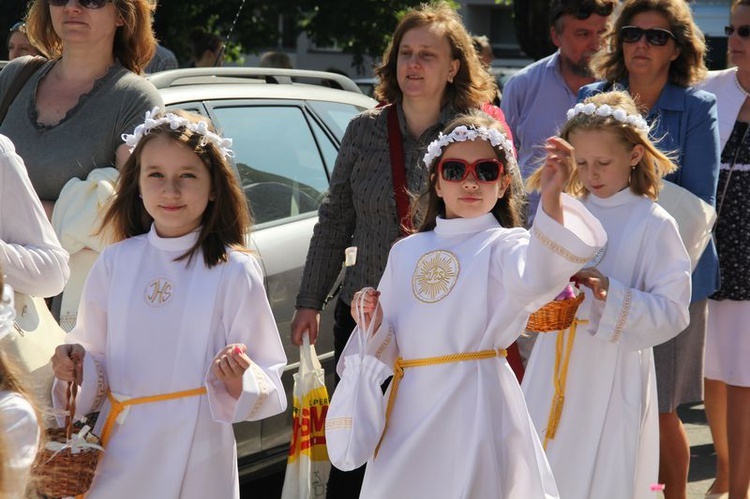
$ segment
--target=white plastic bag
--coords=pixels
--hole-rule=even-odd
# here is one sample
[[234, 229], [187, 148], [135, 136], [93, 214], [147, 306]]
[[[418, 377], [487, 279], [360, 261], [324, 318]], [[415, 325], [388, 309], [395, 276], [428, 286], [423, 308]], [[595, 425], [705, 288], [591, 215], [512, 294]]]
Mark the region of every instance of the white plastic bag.
[[293, 403], [293, 431], [282, 494], [282, 499], [323, 499], [326, 494], [326, 486], [330, 469], [330, 463], [327, 452], [324, 426], [329, 404], [324, 372], [317, 357], [314, 346], [309, 344], [309, 338], [306, 333], [303, 337], [303, 344], [300, 348], [300, 366], [298, 372], [294, 374]]

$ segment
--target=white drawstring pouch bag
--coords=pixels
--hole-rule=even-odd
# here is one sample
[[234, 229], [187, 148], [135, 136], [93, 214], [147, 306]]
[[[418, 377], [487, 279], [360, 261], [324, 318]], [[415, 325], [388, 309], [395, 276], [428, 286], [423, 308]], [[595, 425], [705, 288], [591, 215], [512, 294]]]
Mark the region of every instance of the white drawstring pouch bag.
[[[326, 437], [329, 459], [334, 466], [343, 471], [350, 471], [364, 465], [373, 455], [383, 433], [385, 424], [386, 399], [380, 386], [393, 374], [392, 364], [397, 350], [392, 330], [383, 325], [374, 336], [372, 323], [366, 328], [356, 326], [342, 354], [343, 372], [340, 372], [341, 379], [334, 392], [326, 419]], [[357, 324], [364, 324], [364, 315], [362, 307], [364, 292], [358, 297], [357, 308]]]

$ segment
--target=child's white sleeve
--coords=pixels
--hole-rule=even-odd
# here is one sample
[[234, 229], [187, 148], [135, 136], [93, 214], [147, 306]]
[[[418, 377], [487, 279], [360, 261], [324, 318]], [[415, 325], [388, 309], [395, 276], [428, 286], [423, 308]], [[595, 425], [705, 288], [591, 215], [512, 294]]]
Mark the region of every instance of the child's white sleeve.
[[[106, 360], [108, 317], [108, 299], [110, 292], [110, 279], [107, 261], [108, 253], [106, 251], [97, 259], [88, 276], [82, 294], [76, 325], [64, 340], [68, 344], [81, 344], [86, 351], [83, 363], [83, 382], [79, 388], [76, 405], [78, 415], [83, 415], [101, 408], [109, 389], [106, 373]], [[65, 398], [66, 382], [55, 379], [52, 390], [53, 408], [64, 411], [66, 402]], [[58, 416], [59, 423], [64, 425], [64, 416]]]
[[7, 138], [0, 136], [0, 263], [6, 276], [6, 281], [13, 286], [16, 291], [34, 296], [49, 297], [61, 292], [69, 276], [68, 253], [62, 248], [39, 199], [33, 188], [21, 158], [16, 154], [12, 144]]
[[253, 257], [243, 255], [238, 262], [227, 263], [234, 265], [233, 274], [227, 282], [231, 290], [223, 304], [219, 304], [226, 336], [226, 344], [239, 343], [246, 345], [251, 364], [243, 376], [243, 388], [239, 399], [235, 399], [227, 391], [224, 383], [215, 376], [211, 364], [205, 378], [210, 408], [215, 421], [229, 423], [259, 420], [283, 412], [287, 405], [286, 393], [280, 379], [287, 360], [273, 314], [266, 296], [260, 267]]

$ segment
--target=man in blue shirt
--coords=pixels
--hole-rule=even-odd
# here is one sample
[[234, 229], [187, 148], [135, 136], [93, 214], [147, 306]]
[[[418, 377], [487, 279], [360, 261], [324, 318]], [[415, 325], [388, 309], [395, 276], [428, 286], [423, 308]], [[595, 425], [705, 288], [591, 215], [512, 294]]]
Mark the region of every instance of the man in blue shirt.
[[[552, 0], [550, 10], [550, 37], [558, 49], [555, 53], [528, 66], [512, 77], [504, 87], [501, 107], [514, 136], [522, 175], [525, 179], [540, 165], [540, 161], [544, 156], [544, 145], [547, 138], [556, 134], [565, 117], [566, 111], [575, 105], [579, 88], [595, 81], [589, 65], [591, 58], [599, 49], [603, 35], [606, 31], [617, 0]], [[529, 198], [528, 226], [533, 219], [538, 201], [538, 195]]]

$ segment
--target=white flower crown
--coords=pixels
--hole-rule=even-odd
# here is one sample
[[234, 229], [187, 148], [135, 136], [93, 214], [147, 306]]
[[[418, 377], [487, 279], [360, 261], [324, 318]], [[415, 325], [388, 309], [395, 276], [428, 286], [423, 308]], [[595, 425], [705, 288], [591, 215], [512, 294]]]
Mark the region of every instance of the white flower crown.
[[11, 331], [16, 315], [14, 304], [14, 297], [13, 290], [10, 285], [5, 284], [2, 289], [2, 296], [0, 299], [0, 338], [2, 338]]
[[229, 158], [234, 157], [234, 153], [231, 148], [232, 144], [232, 138], [224, 138], [213, 132], [208, 129], [208, 123], [202, 120], [195, 123], [173, 113], [164, 113], [161, 117], [155, 118], [161, 111], [158, 107], [154, 107], [151, 111], [146, 111], [144, 122], [136, 127], [133, 134], [122, 134], [122, 139], [129, 147], [131, 153], [135, 148], [143, 137], [149, 134], [150, 130], [165, 124], [169, 124], [171, 130], [176, 130], [183, 127], [201, 136], [200, 146], [205, 146], [209, 141], [213, 143], [225, 158]]
[[440, 132], [438, 138], [433, 141], [428, 145], [426, 153], [423, 158], [425, 165], [429, 168], [432, 164], [443, 152], [443, 148], [454, 142], [472, 141], [478, 139], [487, 141], [494, 147], [500, 147], [503, 151], [510, 170], [515, 163], [515, 152], [512, 142], [501, 132], [493, 128], [460, 125], [454, 129], [447, 135]]
[[632, 126], [641, 131], [648, 132], [650, 128], [646, 120], [641, 115], [628, 114], [624, 109], [618, 108], [614, 108], [606, 104], [598, 106], [593, 103], [578, 103], [566, 112], [567, 120], [572, 120], [576, 115], [584, 114], [591, 116], [595, 114], [601, 117], [607, 117], [611, 116], [618, 121]]

